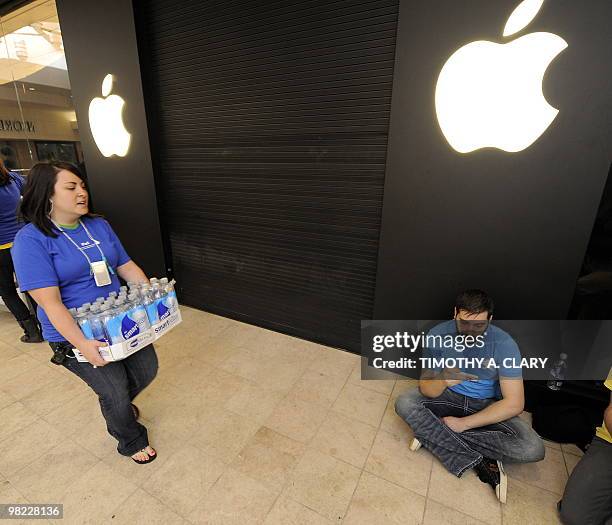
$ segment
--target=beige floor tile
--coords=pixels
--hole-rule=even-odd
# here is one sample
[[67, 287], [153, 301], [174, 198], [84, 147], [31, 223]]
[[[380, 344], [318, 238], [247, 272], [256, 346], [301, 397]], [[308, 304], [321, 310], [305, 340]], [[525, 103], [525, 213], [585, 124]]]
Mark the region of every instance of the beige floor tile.
[[433, 500], [446, 506], [490, 524], [501, 524], [501, 504], [497, 499], [494, 491], [490, 486], [481, 482], [472, 469], [465, 472], [461, 478], [456, 477], [447, 471], [439, 461], [434, 460], [428, 496], [428, 500]]
[[51, 367], [41, 364], [37, 364], [31, 367], [27, 372], [14, 377], [6, 381], [2, 385], [2, 389], [16, 399], [21, 399], [37, 389], [42, 388], [50, 388], [59, 383], [64, 381], [64, 377]]
[[212, 373], [213, 369], [212, 365], [207, 364], [199, 360], [192, 358], [181, 358], [176, 360], [173, 366], [160, 366], [156, 379], [163, 380], [180, 388], [190, 390], [201, 387], [206, 381], [208, 376]]
[[68, 400], [57, 408], [42, 416], [46, 421], [57, 428], [66, 435], [69, 436], [77, 432], [87, 425], [96, 420], [103, 421], [100, 406], [97, 398], [93, 398], [89, 396], [79, 396], [72, 399]]
[[308, 363], [294, 363], [285, 361], [278, 359], [272, 359], [269, 365], [260, 367], [252, 377], [251, 380], [260, 385], [272, 387], [281, 392], [286, 393], [293, 388], [306, 369]]
[[284, 396], [282, 392], [275, 390], [246, 381], [237, 388], [234, 394], [230, 393], [226, 403], [225, 408], [239, 415], [242, 415], [258, 422], [263, 423], [271, 414]]
[[236, 470], [260, 482], [272, 492], [279, 493], [289, 478], [294, 467], [304, 451], [304, 444], [279, 434], [268, 428], [261, 427], [230, 465]]
[[249, 380], [232, 373], [227, 372], [216, 367], [200, 391], [201, 402], [204, 407], [222, 407], [238, 392], [253, 382]]
[[426, 504], [425, 515], [423, 525], [483, 525], [486, 523], [438, 503], [436, 501], [429, 499]]
[[111, 522], [114, 511], [136, 491], [137, 486], [127, 479], [119, 475], [104, 463], [100, 461], [72, 483], [65, 488], [60, 500], [64, 506], [64, 518], [69, 523], [98, 524]]
[[241, 351], [239, 347], [228, 346], [224, 342], [223, 337], [220, 335], [204, 341], [200, 344], [196, 353], [192, 352], [193, 357], [217, 367], [221, 366], [225, 361]]
[[534, 524], [543, 525], [560, 523], [556, 508], [559, 496], [545, 490], [526, 484], [514, 479], [510, 479], [509, 482], [507, 503], [502, 506], [504, 525], [517, 525]]
[[0, 442], [0, 470], [5, 476], [9, 477], [17, 471], [36, 460], [41, 456], [51, 449], [65, 437], [60, 432], [41, 419], [38, 419], [31, 424], [13, 433], [8, 437]]
[[[6, 481], [0, 481], [0, 502], [5, 503], [16, 503], [20, 504], [31, 503], [31, 501], [27, 500], [10, 482], [5, 480]], [[30, 520], [13, 519], [5, 521], [11, 525], [26, 525], [34, 524], [38, 525], [49, 524], [50, 522], [46, 520]]]
[[62, 444], [55, 443], [55, 447], [32, 463], [11, 476], [10, 480], [30, 501], [41, 502], [62, 502], [62, 496], [67, 486], [78, 481], [86, 472], [99, 462], [99, 460], [77, 444], [65, 440]]
[[[0, 340], [0, 357], [3, 361], [7, 361], [15, 357], [18, 357], [24, 354], [12, 346], [7, 344]], [[0, 326], [2, 326], [2, 323], [0, 323]]]
[[400, 525], [421, 524], [425, 506], [425, 498], [413, 492], [370, 474], [364, 471], [360, 480], [350, 504], [347, 514], [343, 521], [348, 525], [395, 524]]
[[402, 486], [423, 496], [427, 494], [432, 464], [432, 455], [423, 448], [417, 452], [409, 451], [408, 443], [389, 433], [379, 430], [365, 465], [365, 470], [377, 476]]
[[582, 456], [584, 455], [583, 451], [575, 445], [573, 444], [561, 444], [561, 448], [564, 453], [565, 454], [569, 454], [581, 457]]
[[391, 394], [393, 404], [397, 398], [397, 397], [418, 387], [418, 380], [405, 379], [403, 380], [398, 380], [395, 384], [393, 390]]
[[332, 407], [334, 411], [347, 415], [353, 418], [378, 428], [388, 402], [389, 396], [347, 383], [335, 402]]
[[20, 401], [28, 408], [39, 415], [43, 416], [65, 404], [67, 399], [71, 399], [83, 396], [95, 397], [95, 393], [83, 382], [72, 381], [60, 374], [60, 380], [42, 388], [32, 388]]
[[564, 458], [567, 470], [568, 475], [569, 477], [578, 463], [580, 461], [581, 457], [570, 453], [563, 453]]
[[324, 347], [325, 349], [311, 364], [308, 369], [320, 372], [329, 375], [335, 375], [345, 379], [349, 377], [354, 367], [360, 363], [360, 356], [341, 350]]
[[277, 339], [277, 341], [281, 343], [282, 346], [289, 349], [296, 354], [300, 356], [301, 359], [308, 361], [312, 364], [316, 359], [320, 359], [330, 348], [316, 343], [295, 337], [284, 335], [282, 339]]
[[341, 391], [345, 383], [345, 379], [334, 375], [329, 375], [317, 370], [306, 370], [295, 384], [291, 392], [292, 395], [308, 403], [314, 403], [322, 406], [326, 408], [330, 408], [337, 398]]
[[28, 426], [40, 417], [20, 402], [16, 401], [0, 410], [0, 441], [2, 441], [15, 432]]
[[13, 403], [16, 401], [12, 396], [0, 389], [0, 410]]
[[230, 463], [234, 459], [260, 427], [260, 423], [221, 408], [209, 411], [202, 419], [201, 427], [192, 437], [190, 442], [201, 449], [217, 457], [226, 463]]
[[[361, 363], [354, 367], [349, 377], [349, 382], [370, 390], [387, 395], [391, 395], [396, 381], [396, 375], [386, 371], [374, 369], [373, 367], [367, 367], [367, 372], [362, 371], [363, 363]], [[362, 379], [362, 374], [366, 374], [363, 376], [369, 379]]]
[[38, 362], [27, 355], [23, 354], [20, 354], [15, 357], [12, 357], [3, 361], [0, 370], [0, 385], [3, 385], [13, 378], [30, 371], [34, 370], [39, 364]]
[[261, 523], [264, 519], [275, 501], [276, 495], [254, 480], [230, 468], [226, 471], [189, 516], [188, 520], [194, 524], [216, 524], [223, 525], [227, 524], [238, 525], [256, 523]]
[[560, 451], [561, 449], [561, 445], [558, 443], [544, 439], [543, 438], [544, 445], [548, 448]]
[[195, 447], [187, 445], [167, 459], [161, 467], [150, 475], [148, 479], [141, 485], [144, 490], [155, 497], [175, 512], [182, 516], [186, 516], [193, 511], [197, 504], [208, 492], [213, 485], [220, 477], [226, 469], [226, 465], [218, 459], [201, 451]]
[[328, 410], [318, 405], [305, 402], [290, 395], [283, 399], [277, 406], [274, 411], [266, 421], [265, 426], [277, 432], [295, 440], [304, 443], [308, 442], [316, 433], [319, 427], [325, 418]]
[[360, 470], [348, 464], [314, 450], [307, 450], [295, 468], [292, 477], [286, 490], [285, 495], [295, 501], [299, 502], [327, 518], [334, 521], [340, 520], [345, 514], [360, 476]]
[[561, 495], [567, 481], [567, 471], [562, 451], [550, 448], [546, 450], [545, 458], [541, 461], [532, 463], [520, 464], [506, 464], [505, 467], [508, 476], [516, 479], [531, 485], [539, 487]]
[[375, 427], [345, 416], [331, 410], [308, 447], [323, 453], [344, 461], [358, 468], [363, 468], [377, 432]]
[[413, 436], [413, 432], [408, 424], [398, 416], [395, 410], [394, 400], [390, 399], [385, 410], [381, 423], [380, 428], [394, 435], [403, 441], [409, 443]]
[[186, 521], [157, 499], [148, 494], [141, 489], [137, 489], [113, 512], [112, 519], [112, 523], [116, 525], [187, 525]]
[[334, 522], [323, 517], [312, 510], [286, 497], [282, 496], [277, 499], [273, 507], [268, 514], [263, 525], [329, 525]]

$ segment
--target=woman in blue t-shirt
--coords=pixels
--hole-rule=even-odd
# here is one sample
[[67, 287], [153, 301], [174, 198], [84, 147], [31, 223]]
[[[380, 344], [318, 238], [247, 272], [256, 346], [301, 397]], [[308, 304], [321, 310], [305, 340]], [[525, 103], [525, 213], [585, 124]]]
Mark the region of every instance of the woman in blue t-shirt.
[[18, 219], [17, 212], [25, 179], [19, 175], [8, 171], [0, 159], [0, 295], [4, 303], [15, 318], [24, 331], [24, 335], [20, 338], [23, 343], [38, 343], [43, 341], [37, 320], [31, 313], [19, 296], [16, 289], [14, 277], [14, 269], [10, 251], [16, 234], [23, 225]]
[[[121, 361], [111, 362], [104, 361], [97, 350], [106, 342], [86, 339], [68, 309], [95, 302], [96, 298], [120, 291], [119, 276], [126, 281], [148, 282], [146, 275], [129, 257], [117, 236], [104, 218], [90, 213], [86, 180], [76, 167], [67, 162], [37, 163], [31, 170], [24, 190], [21, 212], [27, 223], [16, 235], [12, 251], [16, 273], [21, 289], [28, 290], [38, 305], [38, 317], [42, 325], [43, 335], [54, 351], [57, 361], [86, 382], [97, 394], [109, 433], [118, 440], [118, 452], [141, 464], [150, 462], [157, 457], [155, 450], [149, 446], [146, 427], [137, 422], [138, 410], [131, 402], [155, 377], [158, 365], [156, 354], [152, 344]], [[71, 349], [77, 348], [89, 362], [78, 362]], [[100, 270], [109, 273], [100, 279]], [[98, 278], [94, 277], [93, 268]]]

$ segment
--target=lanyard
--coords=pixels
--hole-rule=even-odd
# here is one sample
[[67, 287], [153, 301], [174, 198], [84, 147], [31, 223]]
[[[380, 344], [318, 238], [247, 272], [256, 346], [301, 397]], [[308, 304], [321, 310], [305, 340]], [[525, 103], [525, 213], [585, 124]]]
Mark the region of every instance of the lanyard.
[[[90, 268], [90, 274], [93, 274], [92, 265], [93, 264], [91, 260], [85, 251], [67, 234], [65, 230], [58, 225], [54, 220], [53, 223], [64, 236], [82, 253], [87, 260], [89, 264]], [[79, 224], [83, 227], [87, 235], [92, 242], [97, 248], [101, 255], [102, 259], [106, 264], [111, 274], [115, 273], [111, 266], [109, 264], [102, 250], [99, 245], [100, 243], [94, 239], [85, 225], [80, 219]]]

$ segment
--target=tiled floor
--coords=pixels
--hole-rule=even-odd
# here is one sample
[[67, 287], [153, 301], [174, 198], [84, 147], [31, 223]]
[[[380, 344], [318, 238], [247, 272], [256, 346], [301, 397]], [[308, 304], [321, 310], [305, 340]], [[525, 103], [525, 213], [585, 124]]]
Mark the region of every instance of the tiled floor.
[[450, 524], [479, 523], [530, 524], [557, 523], [555, 505], [580, 452], [571, 447], [548, 444], [546, 459], [538, 464], [508, 467], [511, 478], [507, 505], [499, 505], [492, 491], [469, 472], [461, 479], [454, 478], [425, 450], [409, 452], [410, 429], [394, 414], [393, 401], [402, 392], [416, 386], [412, 380], [361, 381], [358, 356], [183, 307], [184, 324], [156, 344], [160, 363], [158, 378], [137, 400], [159, 458], [143, 467], [117, 454], [114, 440], [107, 435], [95, 395], [77, 378], [48, 362], [50, 350], [46, 344], [26, 345], [18, 342], [19, 328], [7, 312], [0, 313], [0, 502], [64, 503], [65, 524], [89, 523], [146, 524], [212, 523], [317, 524]]

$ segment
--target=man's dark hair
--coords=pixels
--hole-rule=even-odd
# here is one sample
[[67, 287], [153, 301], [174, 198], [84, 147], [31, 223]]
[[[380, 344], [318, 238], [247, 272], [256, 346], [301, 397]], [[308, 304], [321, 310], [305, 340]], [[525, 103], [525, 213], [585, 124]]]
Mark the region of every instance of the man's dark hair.
[[477, 289], [472, 289], [461, 292], [456, 298], [455, 305], [457, 312], [463, 310], [473, 314], [481, 313], [487, 311], [489, 318], [493, 313], [494, 304], [491, 297], [484, 291]]
[[[86, 177], [76, 166], [68, 162], [56, 161], [38, 163], [32, 167], [28, 174], [20, 209], [20, 214], [24, 221], [32, 223], [38, 227], [46, 236], [57, 237], [58, 233], [49, 216], [51, 209], [50, 199], [53, 195], [58, 172], [65, 170], [71, 172], [85, 182], [86, 189], [89, 194], [89, 188]], [[85, 217], [98, 217], [99, 215], [88, 213]]]

